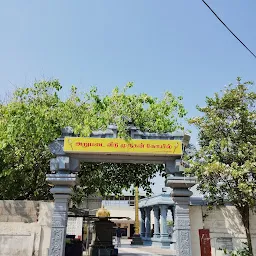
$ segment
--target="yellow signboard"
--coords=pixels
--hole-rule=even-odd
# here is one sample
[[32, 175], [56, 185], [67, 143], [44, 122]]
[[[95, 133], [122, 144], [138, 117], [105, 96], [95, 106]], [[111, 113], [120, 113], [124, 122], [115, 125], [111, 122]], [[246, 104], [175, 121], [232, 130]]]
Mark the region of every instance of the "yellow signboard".
[[83, 153], [116, 154], [123, 154], [155, 155], [182, 155], [182, 142], [178, 140], [150, 140], [136, 139], [127, 141], [122, 139], [108, 138], [96, 138], [74, 137], [65, 137], [64, 144], [64, 151], [68, 153]]

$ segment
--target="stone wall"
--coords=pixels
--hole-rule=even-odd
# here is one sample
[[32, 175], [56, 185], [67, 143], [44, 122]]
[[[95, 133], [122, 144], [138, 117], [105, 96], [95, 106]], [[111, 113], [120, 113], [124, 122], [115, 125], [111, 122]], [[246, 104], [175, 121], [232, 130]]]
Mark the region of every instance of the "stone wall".
[[48, 251], [50, 239], [53, 203], [47, 202], [19, 201], [13, 201], [5, 200], [0, 202], [0, 256], [7, 256], [5, 255], [14, 256], [44, 256], [48, 255]]
[[[7, 256], [5, 255], [14, 256], [47, 256], [50, 243], [51, 230], [51, 226], [53, 206], [53, 202], [31, 201], [25, 201], [2, 200], [0, 203], [0, 256]], [[100, 208], [102, 200], [102, 198], [100, 197], [91, 196], [84, 202], [83, 207], [88, 208], [92, 210]], [[91, 215], [96, 211], [90, 211]], [[78, 236], [82, 232], [76, 232]]]
[[39, 202], [29, 201], [22, 201], [2, 200], [4, 201], [0, 201], [0, 222], [19, 222], [30, 223], [37, 222], [37, 220], [39, 212]]
[[41, 227], [41, 236], [40, 241], [39, 256], [48, 256], [48, 249], [50, 245], [51, 227], [52, 222], [52, 218], [53, 206], [54, 206], [53, 202], [40, 202], [39, 215], [38, 219], [38, 223]]
[[[219, 249], [225, 244], [229, 246], [234, 248], [232, 249], [241, 248], [246, 239], [245, 231], [241, 222], [241, 219], [235, 207], [229, 206], [217, 207], [209, 211], [206, 206], [191, 206], [190, 209], [191, 231], [192, 243], [193, 256], [201, 255], [200, 248], [199, 229], [209, 229], [210, 233], [210, 239], [212, 250], [212, 256], [220, 256], [224, 255], [222, 250]], [[256, 215], [251, 212], [250, 217], [250, 227], [254, 248], [254, 253], [256, 256]]]
[[202, 211], [202, 207], [200, 206], [190, 206], [190, 216], [191, 234], [192, 253], [193, 256], [199, 256], [201, 255], [200, 248], [199, 229], [202, 229], [203, 227]]

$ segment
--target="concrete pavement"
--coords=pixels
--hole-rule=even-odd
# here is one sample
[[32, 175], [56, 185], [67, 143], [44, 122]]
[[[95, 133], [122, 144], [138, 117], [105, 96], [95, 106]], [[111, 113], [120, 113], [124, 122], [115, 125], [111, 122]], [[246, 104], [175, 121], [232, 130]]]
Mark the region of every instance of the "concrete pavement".
[[130, 244], [131, 240], [127, 239], [123, 239], [122, 241], [122, 245], [118, 250], [120, 256], [150, 256], [148, 255], [155, 256], [168, 256], [166, 255], [172, 256], [176, 256], [175, 251], [174, 251], [170, 249], [164, 249], [156, 247], [148, 246], [131, 246]]

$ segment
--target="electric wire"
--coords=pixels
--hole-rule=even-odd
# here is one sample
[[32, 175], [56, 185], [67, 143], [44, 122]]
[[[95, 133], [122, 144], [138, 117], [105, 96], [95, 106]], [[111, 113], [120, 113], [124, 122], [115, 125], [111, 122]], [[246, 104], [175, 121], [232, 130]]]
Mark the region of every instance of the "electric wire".
[[226, 28], [242, 45], [254, 56], [255, 59], [256, 57], [256, 55], [242, 42], [231, 30], [220, 18], [207, 3], [203, 0], [202, 1], [208, 8], [216, 17]]

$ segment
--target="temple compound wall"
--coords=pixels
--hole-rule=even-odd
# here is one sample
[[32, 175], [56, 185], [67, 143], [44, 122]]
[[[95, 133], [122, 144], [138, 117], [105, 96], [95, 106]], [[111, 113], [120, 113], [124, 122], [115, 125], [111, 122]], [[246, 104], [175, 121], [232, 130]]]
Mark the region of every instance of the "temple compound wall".
[[8, 255], [13, 256], [47, 256], [50, 241], [53, 204], [52, 202], [24, 201], [18, 201], [4, 200], [0, 202], [0, 256], [4, 256]]
[[[53, 202], [35, 201], [26, 201], [0, 200], [0, 256], [48, 256], [48, 250], [50, 246], [50, 242], [52, 221], [52, 215], [54, 203]], [[78, 237], [82, 235], [81, 224], [81, 218], [77, 218], [69, 217], [67, 225], [67, 233]], [[93, 215], [94, 210], [100, 208], [102, 199], [100, 198], [92, 196], [86, 199], [82, 206], [88, 208]]]
[[[199, 229], [209, 230], [210, 238], [211, 250], [212, 256], [220, 256], [224, 255], [222, 250], [219, 249], [225, 247], [229, 249], [235, 249], [243, 247], [243, 242], [246, 242], [246, 235], [238, 212], [234, 206], [227, 205], [229, 206], [224, 206], [218, 207], [208, 210], [207, 206], [190, 206], [191, 232], [191, 237], [193, 256], [201, 255], [200, 250], [200, 244]], [[256, 256], [256, 214], [251, 211], [250, 218], [250, 228], [254, 253]]]
[[[50, 245], [50, 238], [53, 202], [19, 201], [8, 201], [0, 201], [0, 256], [4, 256], [8, 255], [15, 256], [44, 256], [48, 255], [48, 249]], [[190, 205], [190, 221], [191, 229], [192, 251], [192, 256], [201, 256], [199, 229], [209, 230], [212, 256], [222, 256], [223, 254], [220, 248], [226, 247], [232, 249], [238, 248], [242, 246], [242, 242], [246, 241], [245, 231], [242, 225], [241, 220], [237, 211], [234, 206], [224, 206], [208, 210], [206, 206], [198, 205]], [[254, 253], [256, 256], [256, 214], [251, 212], [250, 219], [250, 226], [254, 249]], [[153, 209], [151, 215], [152, 220], [151, 224], [154, 224]]]

